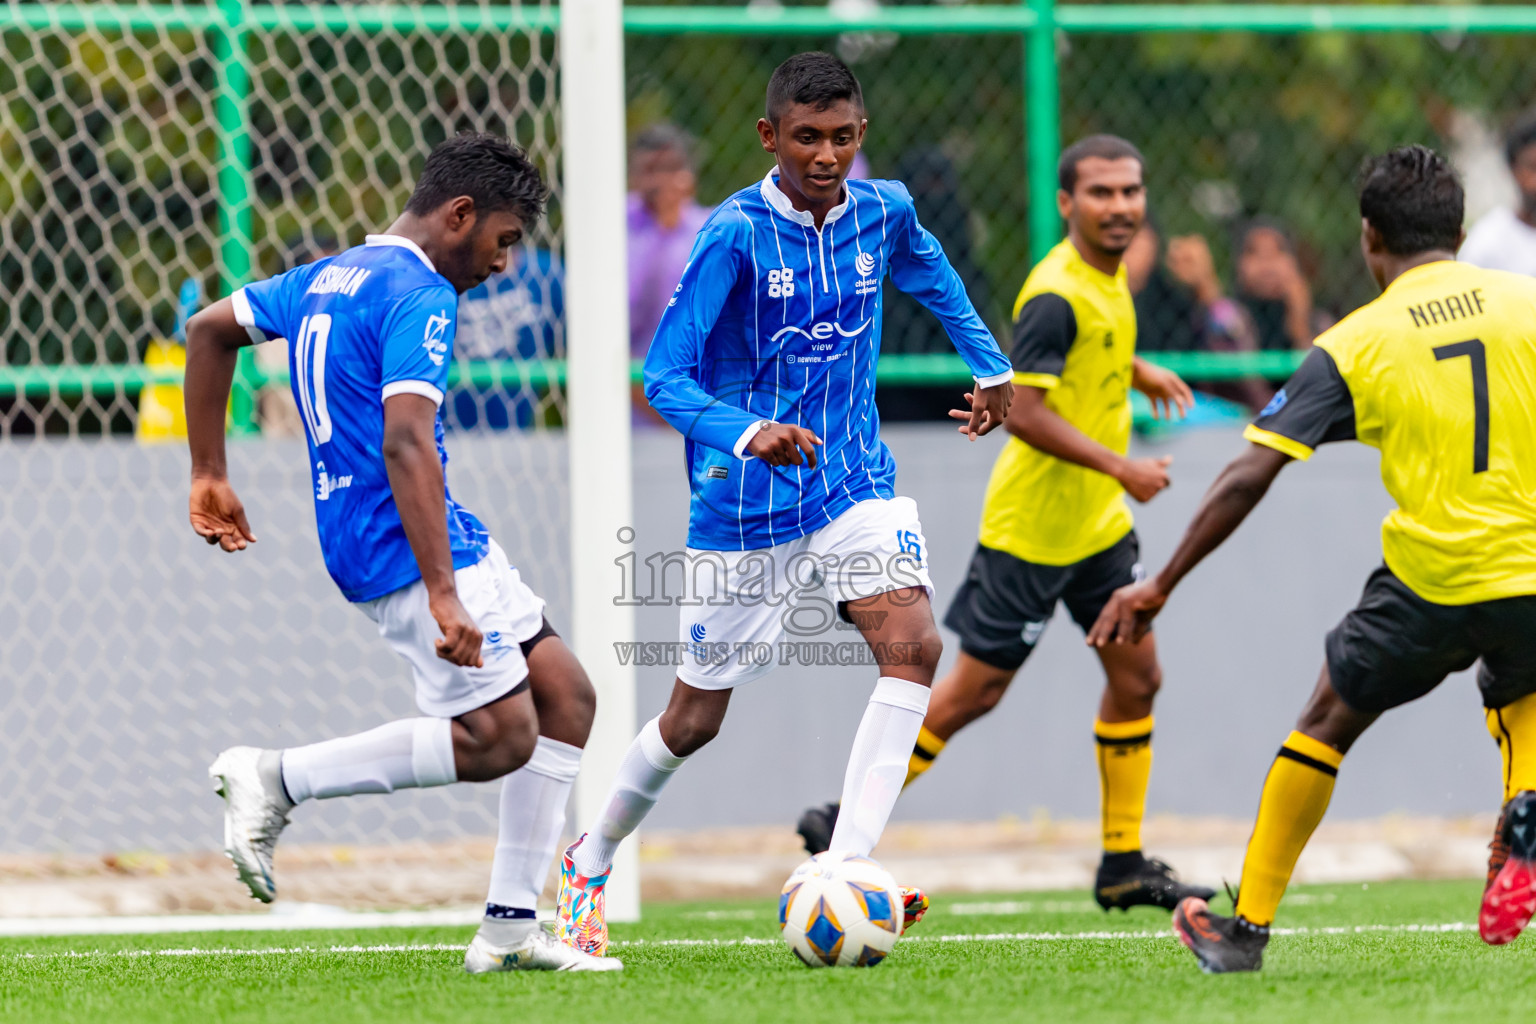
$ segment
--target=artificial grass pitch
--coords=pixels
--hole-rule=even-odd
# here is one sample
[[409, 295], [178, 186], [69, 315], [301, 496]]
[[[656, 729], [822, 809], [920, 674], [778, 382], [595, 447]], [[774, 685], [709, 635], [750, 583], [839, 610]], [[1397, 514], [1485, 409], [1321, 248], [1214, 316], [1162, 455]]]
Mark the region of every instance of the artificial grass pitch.
[[1260, 974], [1206, 977], [1168, 931], [1168, 913], [1145, 908], [1106, 916], [1082, 893], [936, 897], [933, 910], [884, 963], [872, 969], [806, 969], [778, 941], [772, 901], [652, 905], [641, 924], [614, 926], [615, 953], [626, 961], [622, 975], [515, 974], [468, 977], [460, 969], [470, 928], [391, 929], [0, 939], [0, 1020], [38, 1022], [95, 1020], [175, 1022], [299, 1020], [336, 1024], [350, 1022], [665, 1021], [1125, 1021], [1498, 1021], [1530, 1019], [1530, 989], [1536, 981], [1536, 931], [1499, 950], [1482, 945], [1473, 927], [1481, 884], [1457, 881], [1299, 887], [1287, 897], [1278, 926], [1298, 931], [1273, 938]]

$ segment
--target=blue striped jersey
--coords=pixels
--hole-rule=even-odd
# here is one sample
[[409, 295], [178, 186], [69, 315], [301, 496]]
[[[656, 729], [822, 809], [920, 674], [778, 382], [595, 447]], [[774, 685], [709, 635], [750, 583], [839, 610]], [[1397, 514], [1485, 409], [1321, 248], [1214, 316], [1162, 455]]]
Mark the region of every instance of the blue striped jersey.
[[[918, 222], [910, 194], [899, 181], [847, 180], [844, 201], [827, 213], [819, 230], [811, 213], [795, 210], [777, 184], [777, 168], [761, 181], [722, 202], [701, 229], [680, 282], [658, 327], [645, 361], [645, 394], [653, 409], [683, 434], [692, 494], [688, 544], [702, 550], [753, 550], [785, 543], [826, 525], [858, 501], [894, 496], [895, 461], [881, 439], [874, 397], [882, 318], [881, 282], [886, 277], [935, 313], [980, 385], [988, 386], [1011, 379], [1011, 365], [976, 312], [940, 245]], [[771, 467], [746, 453], [745, 447], [765, 419], [812, 429], [822, 440], [817, 466]]]
[[[441, 407], [447, 386], [457, 321], [458, 297], [449, 281], [437, 273], [429, 258], [411, 240], [388, 234], [368, 236], [366, 244], [242, 288], [232, 296], [236, 318], [256, 341], [288, 338], [291, 387], [305, 425], [314, 482], [314, 497], [320, 545], [327, 569], [348, 600], [363, 603], [418, 581], [420, 572], [396, 507], [382, 453], [384, 400], [396, 394], [418, 394], [439, 404], [436, 437], [439, 457], [446, 473]], [[478, 563], [489, 551], [489, 534], [475, 516], [455, 502], [445, 485], [444, 508], [455, 570]]]

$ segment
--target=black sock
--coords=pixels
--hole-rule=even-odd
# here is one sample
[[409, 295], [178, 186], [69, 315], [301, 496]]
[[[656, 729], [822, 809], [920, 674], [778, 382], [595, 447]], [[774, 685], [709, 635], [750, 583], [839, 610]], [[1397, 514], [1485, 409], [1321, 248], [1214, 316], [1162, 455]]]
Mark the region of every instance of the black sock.
[[516, 908], [489, 902], [486, 906], [485, 917], [491, 919], [514, 920], [529, 920], [537, 918], [535, 910], [530, 908]]
[[1145, 858], [1141, 850], [1114, 853], [1106, 851], [1102, 855], [1100, 870], [1112, 874], [1123, 874], [1138, 870], [1145, 862]]

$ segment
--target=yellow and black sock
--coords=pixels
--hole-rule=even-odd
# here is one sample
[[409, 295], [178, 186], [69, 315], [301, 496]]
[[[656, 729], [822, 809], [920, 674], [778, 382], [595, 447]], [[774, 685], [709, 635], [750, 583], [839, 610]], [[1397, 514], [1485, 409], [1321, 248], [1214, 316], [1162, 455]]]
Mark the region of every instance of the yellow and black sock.
[[919, 735], [909, 760], [908, 771], [902, 788], [909, 786], [912, 782], [930, 768], [934, 760], [946, 745], [946, 742], [925, 727], [920, 729]]
[[1521, 791], [1536, 790], [1536, 694], [1531, 694], [1498, 709], [1485, 709], [1488, 730], [1499, 746], [1503, 765], [1503, 798], [1506, 803]]
[[1247, 849], [1239, 890], [1236, 913], [1254, 925], [1270, 925], [1301, 852], [1326, 811], [1343, 754], [1319, 740], [1293, 730], [1280, 749], [1265, 782], [1255, 826]]
[[1094, 731], [1101, 788], [1102, 846], [1106, 854], [1135, 852], [1141, 849], [1140, 827], [1145, 813], [1146, 795], [1152, 762], [1151, 740], [1154, 720], [1151, 715], [1134, 721], [1110, 723], [1095, 719]]

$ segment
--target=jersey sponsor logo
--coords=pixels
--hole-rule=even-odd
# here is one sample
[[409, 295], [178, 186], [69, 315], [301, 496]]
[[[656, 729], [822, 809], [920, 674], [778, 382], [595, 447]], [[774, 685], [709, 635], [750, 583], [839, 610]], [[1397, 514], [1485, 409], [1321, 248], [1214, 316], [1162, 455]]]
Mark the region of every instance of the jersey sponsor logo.
[[316, 498], [320, 501], [327, 501], [332, 494], [339, 490], [349, 488], [353, 482], [353, 476], [349, 474], [345, 475], [337, 475], [329, 473], [323, 460], [316, 463]]
[[438, 314], [429, 316], [425, 326], [423, 346], [435, 366], [443, 366], [448, 349], [445, 339], [446, 330], [451, 321], [445, 309]]
[[875, 273], [877, 266], [876, 258], [867, 253], [861, 251], [856, 258], [855, 269], [859, 276], [855, 289], [855, 293], [860, 296], [866, 296], [876, 291], [879, 285], [878, 277]]
[[838, 321], [821, 321], [814, 324], [809, 330], [795, 325], [788, 325], [776, 332], [771, 338], [770, 342], [777, 342], [791, 334], [797, 334], [811, 341], [826, 341], [836, 334], [846, 338], [856, 338], [869, 326], [873, 318], [867, 318], [851, 331], [845, 328]]
[[773, 298], [785, 298], [793, 296], [795, 292], [794, 275], [793, 269], [788, 267], [783, 267], [768, 271], [767, 277], [768, 285], [768, 297]]
[[706, 479], [726, 479], [729, 475], [729, 471], [727, 467], [723, 466], [710, 466], [706, 472]]
[[361, 267], [341, 267], [332, 265], [323, 268], [305, 292], [312, 295], [341, 293], [351, 297], [356, 295], [358, 289], [370, 275], [371, 271]]
[[707, 631], [704, 625], [700, 623], [696, 623], [690, 626], [689, 634], [691, 639], [696, 643], [704, 641]]
[[1283, 386], [1272, 398], [1266, 406], [1261, 410], [1258, 418], [1262, 418], [1274, 415], [1284, 408], [1288, 402], [1288, 395], [1286, 390]]

